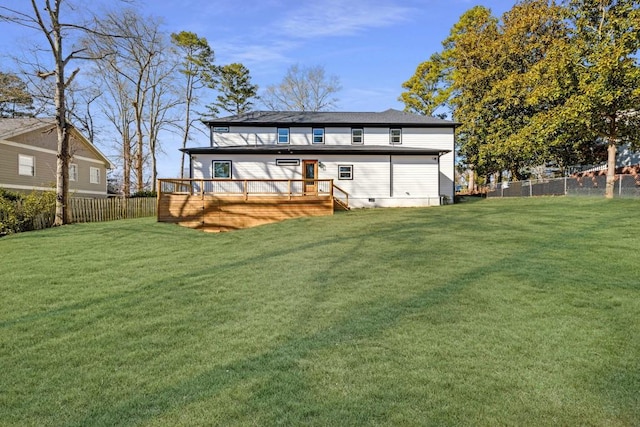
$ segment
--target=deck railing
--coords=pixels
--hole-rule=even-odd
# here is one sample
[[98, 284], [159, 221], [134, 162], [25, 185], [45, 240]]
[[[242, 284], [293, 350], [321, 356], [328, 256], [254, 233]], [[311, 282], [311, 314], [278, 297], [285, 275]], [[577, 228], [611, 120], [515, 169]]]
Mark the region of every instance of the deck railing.
[[339, 201], [347, 208], [349, 207], [349, 194], [344, 190], [336, 185], [333, 185], [333, 197]]
[[[246, 200], [251, 196], [279, 196], [288, 198], [302, 196], [321, 196], [334, 197], [334, 187], [332, 179], [318, 179], [314, 180], [296, 179], [158, 179], [159, 194], [181, 194], [206, 196], [204, 195], [225, 196], [244, 196]], [[340, 189], [342, 200], [346, 192]], [[348, 204], [348, 194], [346, 200]]]

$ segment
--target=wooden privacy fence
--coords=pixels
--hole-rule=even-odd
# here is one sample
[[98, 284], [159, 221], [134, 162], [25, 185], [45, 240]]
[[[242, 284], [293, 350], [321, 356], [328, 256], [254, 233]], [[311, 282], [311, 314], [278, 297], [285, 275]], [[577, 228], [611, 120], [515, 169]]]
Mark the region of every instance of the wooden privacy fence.
[[86, 222], [97, 222], [155, 216], [157, 211], [157, 202], [156, 198], [129, 198], [87, 199], [73, 198], [69, 202], [71, 214], [71, 222], [75, 223]]

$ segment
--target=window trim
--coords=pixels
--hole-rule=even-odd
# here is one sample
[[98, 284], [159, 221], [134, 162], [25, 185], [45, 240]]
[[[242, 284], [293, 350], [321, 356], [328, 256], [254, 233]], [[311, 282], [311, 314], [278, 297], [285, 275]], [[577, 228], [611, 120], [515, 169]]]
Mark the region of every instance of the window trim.
[[[338, 167], [338, 180], [353, 180], [353, 164], [348, 165], [344, 164], [339, 164]], [[342, 171], [341, 172], [341, 168], [348, 168], [348, 172]], [[343, 177], [342, 174], [344, 173], [348, 173], [348, 177]]]
[[[364, 128], [351, 128], [351, 144], [354, 145], [363, 145], [364, 143]], [[355, 142], [355, 138], [354, 131], [359, 131], [361, 132], [359, 136], [360, 140], [360, 142]]]
[[[211, 171], [211, 175], [213, 179], [232, 179], [232, 161], [230, 160], [212, 160], [211, 167], [212, 167]], [[229, 165], [229, 176], [227, 177], [217, 177], [215, 176], [216, 172], [215, 164], [217, 163], [225, 163]]]
[[[325, 128], [312, 128], [312, 144], [325, 144]], [[316, 142], [316, 136], [315, 132], [317, 131], [321, 131], [321, 137], [320, 135], [321, 140], [320, 142]]]
[[[27, 176], [36, 177], [36, 163], [35, 156], [28, 155], [24, 154], [18, 154], [18, 175], [23, 176]], [[22, 173], [22, 167], [30, 167], [30, 173]], [[30, 165], [23, 164], [22, 159], [30, 159]]]
[[[78, 165], [75, 163], [70, 163], [69, 166], [69, 181], [72, 182], [77, 182], [78, 180], [79, 173], [78, 172]], [[76, 175], [72, 174], [72, 170], [75, 169], [75, 174]]]
[[[279, 144], [289, 144], [290, 142], [290, 128], [277, 128], [276, 135], [276, 143]], [[286, 131], [286, 142], [281, 142], [280, 139], [280, 132], [282, 131]]]
[[[100, 168], [94, 167], [90, 167], [90, 179], [89, 177], [90, 184], [100, 184], [101, 178], [101, 173]], [[96, 180], [94, 180], [94, 172], [96, 172], [95, 174]]]
[[[402, 143], [402, 128], [390, 128], [389, 131], [389, 143], [392, 145], [401, 145]], [[398, 142], [394, 142], [394, 138], [396, 138], [397, 136]], [[394, 135], [394, 131], [395, 132], [397, 131], [398, 135]]]

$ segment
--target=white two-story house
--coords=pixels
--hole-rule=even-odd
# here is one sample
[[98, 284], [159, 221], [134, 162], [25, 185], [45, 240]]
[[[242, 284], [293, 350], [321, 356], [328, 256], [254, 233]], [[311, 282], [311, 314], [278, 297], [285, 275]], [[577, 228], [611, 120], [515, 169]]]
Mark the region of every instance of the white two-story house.
[[190, 159], [190, 177], [196, 179], [334, 179], [334, 184], [349, 194], [349, 206], [354, 207], [401, 207], [438, 205], [454, 197], [454, 133], [457, 123], [432, 117], [422, 116], [390, 109], [382, 112], [255, 112], [203, 121], [210, 127], [210, 146], [184, 149]]

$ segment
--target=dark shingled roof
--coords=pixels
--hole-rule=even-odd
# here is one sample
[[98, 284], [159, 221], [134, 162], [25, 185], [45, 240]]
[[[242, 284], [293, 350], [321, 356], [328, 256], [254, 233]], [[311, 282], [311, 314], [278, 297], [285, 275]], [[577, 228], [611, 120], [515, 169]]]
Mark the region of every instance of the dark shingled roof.
[[256, 146], [203, 147], [197, 148], [186, 148], [181, 150], [190, 155], [195, 154], [214, 154], [218, 155], [233, 154], [299, 154], [303, 155], [312, 154], [349, 154], [372, 155], [433, 155], [438, 156], [450, 152], [450, 150], [444, 150], [397, 146], [377, 146], [355, 145], [258, 145]]
[[381, 112], [315, 112], [293, 111], [258, 111], [219, 118], [211, 118], [201, 120], [206, 124], [213, 126], [243, 125], [248, 126], [286, 126], [290, 127], [315, 125], [322, 126], [376, 126], [387, 127], [392, 126], [415, 127], [456, 127], [458, 123], [430, 116], [424, 116], [391, 109]]

